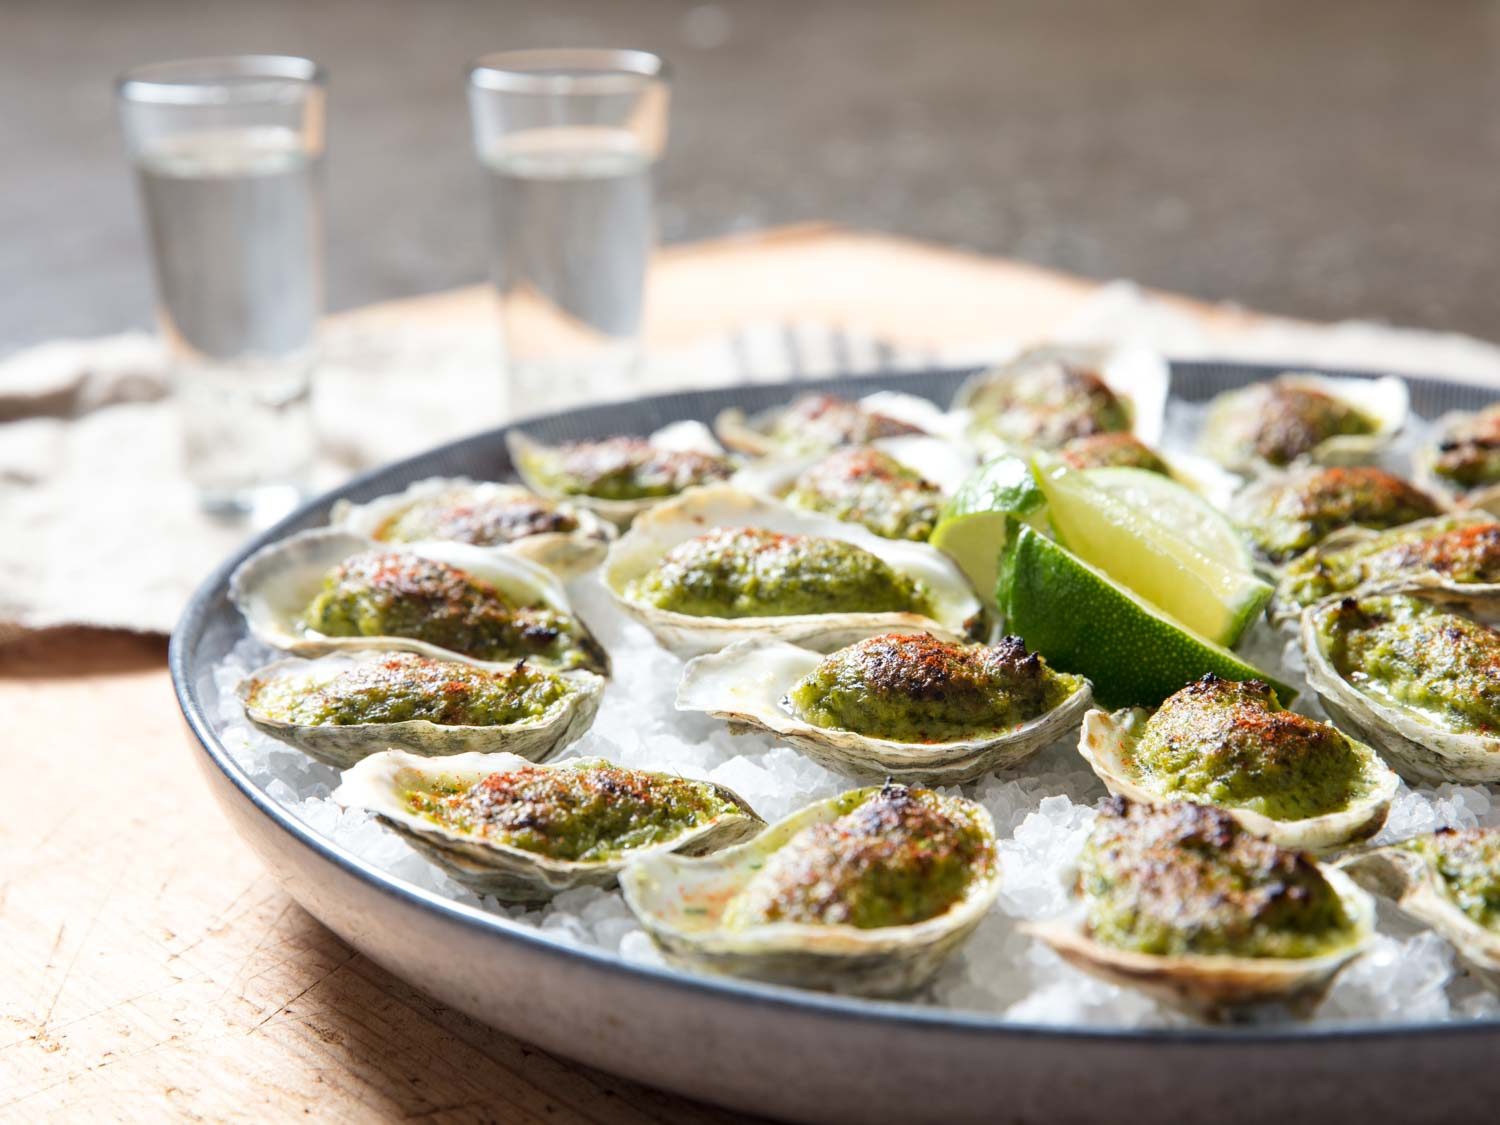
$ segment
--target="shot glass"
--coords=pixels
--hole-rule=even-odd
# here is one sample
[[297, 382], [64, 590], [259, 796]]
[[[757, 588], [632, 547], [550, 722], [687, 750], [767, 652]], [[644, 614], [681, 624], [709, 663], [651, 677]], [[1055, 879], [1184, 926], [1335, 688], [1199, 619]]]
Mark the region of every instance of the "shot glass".
[[181, 410], [186, 471], [209, 511], [270, 519], [294, 504], [306, 487], [315, 449], [310, 403], [311, 378], [317, 359], [317, 323], [323, 307], [323, 178], [325, 76], [316, 62], [296, 57], [244, 55], [165, 62], [130, 70], [117, 81], [117, 99], [129, 155], [136, 170], [150, 240], [160, 329], [168, 346], [175, 393]]
[[652, 170], [664, 151], [667, 133], [669, 93], [666, 65], [659, 57], [642, 51], [597, 49], [513, 50], [484, 56], [470, 66], [468, 88], [476, 150], [486, 176], [492, 215], [492, 267], [500, 304], [506, 362], [503, 396], [510, 415], [589, 397], [626, 379], [640, 359], [644, 284], [655, 239]]

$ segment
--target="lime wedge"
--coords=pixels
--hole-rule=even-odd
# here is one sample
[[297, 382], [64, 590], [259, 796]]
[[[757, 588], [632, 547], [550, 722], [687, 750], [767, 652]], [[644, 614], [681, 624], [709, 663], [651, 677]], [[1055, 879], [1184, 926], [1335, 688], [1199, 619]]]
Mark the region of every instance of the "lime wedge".
[[1007, 522], [1013, 518], [1039, 517], [1044, 503], [1043, 495], [1027, 462], [1021, 458], [1005, 455], [986, 462], [965, 480], [945, 506], [928, 542], [949, 555], [969, 579], [982, 598], [989, 602], [995, 588], [999, 556], [1005, 545]]
[[1225, 515], [1194, 490], [1162, 474], [1136, 468], [1108, 467], [1085, 470], [1082, 475], [1088, 482], [1129, 506], [1145, 512], [1155, 521], [1208, 556], [1233, 569], [1250, 572], [1254, 564], [1249, 548]]
[[1081, 674], [1092, 680], [1096, 697], [1105, 707], [1154, 706], [1186, 684], [1210, 672], [1231, 680], [1260, 679], [1269, 682], [1285, 705], [1298, 694], [1294, 689], [1269, 677], [1222, 646], [1178, 623], [1103, 572], [1028, 526], [1020, 526], [1003, 556], [996, 594], [1007, 632], [1021, 636], [1029, 649], [1040, 652], [1058, 670]]
[[[1047, 501], [1048, 516], [1061, 542], [1084, 561], [1100, 569], [1180, 623], [1217, 644], [1232, 645], [1269, 600], [1273, 589], [1255, 577], [1243, 560], [1232, 530], [1216, 525], [1215, 514], [1187, 489], [1163, 478], [1149, 507], [1136, 507], [1094, 484], [1086, 475], [1051, 456], [1039, 453], [1034, 459], [1037, 479]], [[1183, 523], [1196, 524], [1192, 539], [1180, 532]]]

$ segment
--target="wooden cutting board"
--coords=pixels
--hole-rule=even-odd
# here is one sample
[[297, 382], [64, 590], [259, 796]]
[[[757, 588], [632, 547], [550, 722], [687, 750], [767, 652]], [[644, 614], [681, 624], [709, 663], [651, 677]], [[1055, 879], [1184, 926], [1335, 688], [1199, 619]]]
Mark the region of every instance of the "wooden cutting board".
[[[212, 1119], [313, 1114], [326, 1121], [388, 1116], [554, 1122], [729, 1121], [739, 1118], [559, 1060], [442, 1007], [355, 954], [284, 895], [225, 825], [198, 776], [165, 672], [165, 638], [70, 629], [36, 635], [0, 650], [0, 735], [9, 804], [0, 820], [0, 948], [7, 954], [0, 980], [0, 1117], [157, 1119], [166, 1111]], [[1094, 283], [1037, 268], [879, 235], [812, 225], [668, 249], [660, 255], [651, 283], [648, 346], [679, 348], [755, 321], [825, 321], [912, 346], [981, 344], [1000, 337], [1043, 338], [1094, 293]], [[454, 331], [491, 331], [494, 312], [488, 288], [475, 287], [355, 310], [342, 316], [451, 325]], [[1233, 333], [1255, 317], [1170, 297], [1211, 329]]]

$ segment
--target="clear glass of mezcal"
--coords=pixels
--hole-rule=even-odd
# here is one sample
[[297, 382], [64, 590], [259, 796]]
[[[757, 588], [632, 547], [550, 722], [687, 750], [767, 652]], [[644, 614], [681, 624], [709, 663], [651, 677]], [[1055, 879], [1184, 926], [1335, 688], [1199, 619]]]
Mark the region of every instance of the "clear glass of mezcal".
[[323, 177], [325, 76], [311, 60], [285, 56], [242, 55], [165, 62], [130, 70], [117, 82], [117, 99], [129, 154], [136, 169], [151, 244], [160, 328], [169, 348], [174, 387], [182, 415], [186, 469], [208, 510], [266, 522], [293, 505], [305, 489], [315, 447], [309, 384], [317, 357], [317, 323], [323, 307]]
[[476, 150], [487, 177], [492, 208], [493, 264], [505, 338], [507, 411], [512, 415], [617, 392], [639, 360], [646, 271], [654, 241], [652, 169], [663, 153], [667, 134], [669, 91], [666, 66], [658, 56], [641, 51], [601, 49], [541, 49], [500, 52], [482, 57], [470, 67], [468, 88]]

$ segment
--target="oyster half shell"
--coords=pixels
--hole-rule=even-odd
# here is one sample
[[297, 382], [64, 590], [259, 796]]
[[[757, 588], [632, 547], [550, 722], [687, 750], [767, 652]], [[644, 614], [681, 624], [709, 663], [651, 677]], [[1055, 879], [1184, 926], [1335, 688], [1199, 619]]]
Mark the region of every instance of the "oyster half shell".
[[[320, 590], [326, 573], [345, 559], [372, 548], [372, 541], [361, 535], [337, 529], [314, 529], [300, 532], [266, 546], [246, 559], [232, 574], [229, 584], [229, 599], [244, 616], [252, 634], [261, 642], [298, 656], [317, 656], [332, 652], [377, 649], [408, 651], [436, 658], [478, 661], [421, 640], [394, 636], [329, 636], [306, 629], [300, 623], [300, 616]], [[391, 550], [440, 561], [459, 568], [487, 582], [522, 605], [544, 606], [573, 618], [579, 628], [579, 642], [602, 672], [608, 673], [608, 656], [573, 612], [561, 584], [550, 571], [518, 555], [455, 543], [430, 542], [389, 546]]]
[[798, 681], [815, 670], [823, 657], [820, 653], [777, 640], [753, 639], [735, 643], [716, 653], [695, 657], [685, 668], [676, 699], [677, 710], [702, 711], [737, 726], [773, 733], [828, 769], [860, 779], [890, 778], [910, 784], [951, 785], [971, 782], [997, 770], [1013, 768], [1070, 730], [1089, 706], [1092, 692], [1087, 680], [1058, 707], [1011, 730], [959, 741], [935, 742], [903, 742], [817, 726], [795, 715], [784, 696]]
[[[870, 447], [883, 452], [939, 487], [945, 496], [950, 496], [979, 464], [975, 455], [965, 447], [942, 438], [925, 435], [905, 435], [900, 437], [882, 438], [870, 443]], [[784, 499], [804, 472], [830, 455], [828, 451], [792, 457], [770, 456], [748, 464], [736, 472], [730, 483], [741, 491], [780, 501]]]
[[578, 526], [572, 531], [547, 531], [487, 547], [491, 550], [505, 550], [539, 564], [566, 580], [590, 570], [603, 560], [609, 543], [618, 535], [616, 526], [589, 509], [573, 504], [539, 496], [521, 485], [492, 482], [478, 482], [465, 478], [431, 478], [413, 483], [405, 490], [358, 505], [339, 499], [331, 509], [330, 526], [360, 534], [381, 542], [391, 542], [380, 535], [381, 529], [390, 520], [420, 504], [452, 499], [480, 504], [535, 500], [554, 505], [558, 512], [572, 518]]
[[1342, 859], [1337, 866], [1365, 889], [1395, 902], [1403, 913], [1427, 925], [1447, 939], [1490, 988], [1500, 990], [1500, 934], [1485, 928], [1463, 911], [1449, 896], [1440, 874], [1425, 857], [1400, 847], [1387, 846], [1354, 853]]
[[1356, 923], [1357, 938], [1348, 944], [1319, 956], [1304, 958], [1263, 958], [1197, 954], [1158, 955], [1118, 949], [1092, 939], [1085, 931], [1081, 911], [1047, 922], [1023, 924], [1020, 928], [1045, 943], [1071, 965], [1105, 981], [1144, 992], [1167, 1005], [1206, 1019], [1223, 1019], [1241, 1008], [1274, 1003], [1284, 1004], [1302, 1015], [1315, 1008], [1340, 970], [1367, 948], [1375, 932], [1375, 901], [1350, 878], [1334, 867], [1317, 865]]
[[578, 739], [590, 727], [599, 708], [605, 683], [602, 677], [582, 670], [553, 673], [566, 682], [569, 693], [550, 707], [543, 718], [499, 726], [443, 725], [422, 718], [392, 723], [298, 724], [270, 715], [255, 702], [259, 686], [273, 680], [313, 690], [358, 665], [384, 662], [390, 654], [378, 652], [335, 653], [310, 661], [295, 659], [277, 661], [255, 671], [239, 684], [236, 692], [248, 719], [255, 727], [335, 768], [346, 769], [379, 750], [398, 748], [426, 758], [473, 752], [505, 751], [531, 761], [542, 761]]
[[[458, 832], [410, 810], [403, 795], [416, 790], [430, 790], [441, 781], [469, 786], [490, 775], [536, 765], [512, 753], [466, 753], [434, 760], [394, 750], [368, 756], [347, 771], [331, 798], [346, 808], [365, 808], [451, 876], [477, 892], [508, 902], [540, 902], [576, 886], [612, 887], [627, 863], [665, 852], [704, 855], [756, 834], [765, 824], [743, 799], [725, 787], [707, 783], [719, 796], [736, 806], [736, 811], [713, 818], [668, 841], [606, 859], [589, 862], [564, 860]], [[536, 769], [582, 769], [610, 764], [603, 760], [579, 758]]]
[[[698, 860], [660, 854], [634, 861], [619, 877], [626, 903], [670, 961], [691, 967], [780, 984], [876, 997], [906, 996], [927, 982], [981, 921], [998, 895], [1001, 885], [998, 861], [988, 875], [973, 878], [961, 898], [942, 914], [915, 924], [862, 929], [849, 924], [765, 923], [739, 929], [723, 927], [720, 919], [729, 902], [771, 855], [807, 827], [837, 820], [853, 796], [878, 794], [877, 787], [813, 803], [775, 824], [750, 841]], [[990, 839], [995, 833], [988, 812], [967, 801]]]
[[[721, 412], [714, 421], [714, 430], [724, 445], [733, 451], [757, 458], [800, 458], [824, 454], [847, 443], [839, 441], [810, 440], [794, 447], [789, 447], [774, 436], [774, 427], [789, 407], [783, 405], [751, 415], [738, 408], [730, 408]], [[918, 396], [899, 392], [883, 391], [863, 396], [854, 404], [868, 413], [878, 415], [920, 432], [902, 437], [937, 436], [955, 436], [952, 419], [931, 401]], [[880, 438], [877, 443], [891, 438]]]
[[1305, 609], [1300, 621], [1300, 640], [1306, 664], [1306, 679], [1337, 726], [1354, 732], [1374, 746], [1403, 778], [1416, 782], [1438, 783], [1442, 782], [1479, 783], [1500, 781], [1500, 736], [1461, 732], [1444, 727], [1437, 717], [1361, 691], [1343, 676], [1328, 655], [1319, 626], [1319, 615], [1331, 611], [1342, 599], [1333, 598]]
[[[1298, 603], [1292, 595], [1292, 583], [1304, 566], [1317, 565], [1339, 552], [1369, 543], [1382, 536], [1437, 533], [1469, 524], [1494, 524], [1497, 518], [1485, 512], [1467, 512], [1443, 515], [1380, 531], [1356, 526], [1337, 531], [1284, 567], [1268, 610], [1271, 620], [1278, 625], [1291, 626], [1299, 621], [1306, 606]], [[1371, 580], [1356, 589], [1342, 592], [1337, 596], [1356, 596], [1379, 592], [1385, 593], [1404, 592], [1478, 610], [1500, 602], [1500, 583], [1459, 582], [1435, 570]]]
[[1159, 353], [1134, 346], [1048, 345], [1029, 349], [994, 367], [971, 376], [957, 391], [951, 409], [957, 423], [986, 456], [1014, 450], [976, 425], [975, 408], [987, 388], [1034, 366], [1057, 363], [1082, 366], [1097, 374], [1115, 395], [1130, 406], [1131, 432], [1142, 442], [1154, 449], [1161, 444], [1171, 378], [1169, 365]]
[[[699, 487], [662, 503], [635, 521], [631, 529], [611, 546], [601, 574], [605, 585], [625, 611], [643, 623], [666, 649], [683, 658], [716, 651], [736, 641], [754, 638], [776, 639], [832, 649], [881, 631], [929, 632], [956, 641], [977, 627], [983, 616], [982, 606], [958, 568], [944, 554], [925, 544], [879, 538], [861, 526], [800, 512], [747, 494], [727, 485]], [[649, 572], [671, 548], [717, 527], [744, 527], [841, 540], [852, 543], [881, 558], [896, 571], [924, 583], [935, 617], [912, 613], [839, 613], [730, 618], [687, 615], [632, 601], [625, 592], [629, 582]]]
[[1438, 474], [1435, 469], [1441, 443], [1452, 435], [1456, 429], [1475, 418], [1479, 412], [1451, 412], [1438, 419], [1435, 425], [1439, 437], [1415, 450], [1412, 459], [1413, 476], [1419, 486], [1445, 499], [1454, 507], [1480, 509], [1500, 516], [1500, 483], [1483, 484], [1467, 489]]
[[[1372, 433], [1328, 437], [1299, 460], [1325, 465], [1367, 463], [1403, 430], [1409, 414], [1409, 395], [1405, 381], [1395, 376], [1372, 378], [1326, 376], [1308, 373], [1287, 372], [1275, 377], [1275, 383], [1319, 392], [1346, 403], [1372, 419], [1376, 427]], [[1227, 436], [1235, 419], [1244, 411], [1245, 395], [1263, 384], [1257, 383], [1219, 394], [1211, 403], [1199, 441], [1201, 451], [1233, 470], [1257, 475], [1275, 468], [1257, 457], [1243, 459], [1230, 453], [1233, 444]]]
[[[538, 495], [563, 500], [579, 507], [588, 509], [621, 528], [628, 527], [636, 516], [663, 501], [666, 497], [615, 500], [562, 493], [550, 485], [537, 470], [555, 447], [539, 441], [517, 429], [510, 429], [504, 437], [515, 470], [523, 483]], [[700, 453], [722, 456], [724, 451], [707, 427], [697, 421], [679, 421], [652, 433], [646, 440], [652, 445], [663, 450]]]
[[[1371, 836], [1383, 826], [1400, 779], [1368, 745], [1353, 743], [1363, 762], [1367, 791], [1350, 802], [1348, 809], [1298, 820], [1278, 820], [1249, 809], [1219, 806], [1247, 830], [1281, 847], [1313, 851], [1328, 851]], [[1190, 794], [1163, 794], [1151, 789], [1131, 765], [1133, 744], [1139, 737], [1150, 715], [1144, 709], [1134, 708], [1109, 713], [1092, 709], [1083, 718], [1078, 751], [1112, 794], [1145, 804], [1161, 805], [1195, 798]]]

